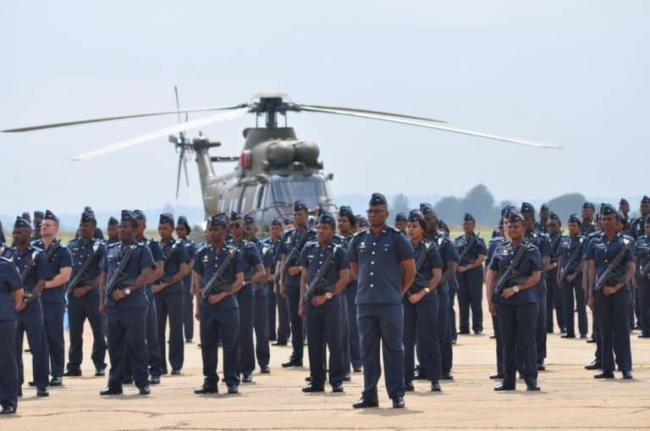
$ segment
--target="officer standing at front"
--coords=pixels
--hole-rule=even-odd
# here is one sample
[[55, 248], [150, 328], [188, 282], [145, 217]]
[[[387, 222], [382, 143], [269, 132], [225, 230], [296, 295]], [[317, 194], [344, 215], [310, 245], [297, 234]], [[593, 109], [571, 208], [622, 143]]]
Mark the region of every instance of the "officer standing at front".
[[582, 258], [585, 251], [586, 238], [581, 235], [581, 221], [575, 213], [569, 216], [568, 225], [569, 235], [562, 238], [558, 251], [559, 258], [558, 283], [563, 297], [564, 317], [567, 332], [560, 337], [565, 338], [575, 338], [575, 310], [577, 310], [579, 335], [582, 340], [587, 338], [588, 325], [585, 293], [582, 286]]
[[426, 223], [421, 212], [417, 210], [409, 212], [407, 228], [407, 234], [414, 250], [414, 257], [416, 264], [416, 271], [414, 283], [407, 291], [403, 298], [404, 318], [404, 331], [403, 338], [405, 353], [405, 385], [406, 391], [414, 391], [414, 348], [417, 343], [418, 360], [423, 370], [424, 377], [430, 380], [432, 393], [441, 391], [439, 382], [441, 373], [441, 360], [438, 323], [439, 299], [437, 291], [441, 278], [443, 264], [436, 243], [429, 241], [425, 241]]
[[69, 280], [72, 272], [72, 255], [66, 247], [62, 246], [56, 236], [59, 230], [59, 220], [50, 210], [46, 210], [40, 229], [41, 239], [35, 242], [34, 246], [43, 250], [48, 259], [50, 278], [46, 282], [42, 297], [44, 321], [48, 343], [52, 378], [50, 382], [50, 386], [61, 386], [65, 363], [64, 327], [65, 301], [64, 291], [65, 285]]
[[83, 359], [83, 331], [85, 320], [89, 321], [93, 334], [93, 345], [91, 357], [95, 368], [95, 376], [104, 376], [106, 366], [105, 359], [107, 348], [103, 320], [100, 312], [99, 293], [100, 276], [102, 271], [101, 266], [105, 256], [105, 248], [102, 241], [93, 237], [97, 225], [95, 214], [91, 211], [84, 211], [81, 216], [79, 231], [79, 238], [72, 241], [67, 245], [72, 255], [74, 264], [70, 282], [74, 282], [74, 286], [68, 284], [68, 316], [70, 341], [69, 356], [65, 376], [82, 376], [81, 367]]
[[[136, 240], [135, 235], [138, 223], [134, 213], [123, 209], [119, 229], [120, 242], [108, 247], [104, 261], [102, 278], [106, 284], [101, 287], [100, 296], [101, 312], [107, 314], [108, 328], [108, 346], [111, 365], [107, 387], [99, 393], [103, 396], [119, 395], [123, 392], [122, 387], [127, 354], [131, 359], [131, 364], [134, 381], [139, 390], [139, 395], [150, 395], [148, 376], [148, 358], [146, 334], [148, 300], [144, 288], [151, 278], [151, 274], [154, 263], [150, 249], [144, 242]], [[106, 291], [106, 286], [114, 286], [110, 292]]]
[[[504, 377], [502, 383], [495, 387], [496, 391], [515, 390], [517, 362], [521, 364], [520, 374], [522, 373], [529, 391], [538, 391], [537, 378], [536, 327], [539, 302], [542, 298], [536, 290], [540, 289], [540, 283], [543, 266], [539, 251], [536, 246], [525, 240], [524, 217], [518, 212], [512, 209], [507, 216], [507, 233], [510, 241], [497, 249], [489, 266], [490, 272], [488, 279], [491, 284], [490, 290], [494, 294], [487, 300], [491, 313], [496, 312], [499, 321], [503, 339], [503, 369]], [[508, 270], [519, 252], [521, 257], [517, 265], [514, 269], [520, 278], [505, 283], [500, 291], [495, 290], [499, 280]]]
[[645, 235], [641, 237], [637, 238], [635, 245], [635, 256], [637, 260], [637, 264], [636, 287], [639, 291], [640, 307], [640, 325], [641, 333], [638, 338], [650, 338], [650, 214], [645, 219], [644, 227], [645, 231]]
[[483, 289], [483, 265], [487, 252], [485, 242], [474, 233], [475, 225], [475, 218], [470, 214], [465, 214], [463, 224], [464, 235], [459, 236], [454, 242], [459, 258], [457, 279], [459, 283], [458, 295], [460, 320], [459, 329], [459, 334], [469, 334], [469, 315], [471, 306], [472, 322], [472, 329], [475, 335], [481, 335], [483, 331], [483, 315], [482, 311]]
[[183, 280], [183, 326], [185, 339], [187, 343], [191, 343], [194, 335], [194, 320], [193, 316], [194, 310], [193, 298], [194, 298], [191, 287], [191, 270], [197, 250], [197, 245], [188, 237], [191, 232], [191, 228], [185, 216], [179, 216], [176, 225], [176, 232], [178, 240], [185, 249], [190, 260], [188, 273]]
[[[239, 382], [238, 371], [238, 335], [240, 327], [237, 293], [244, 284], [244, 263], [239, 248], [225, 242], [228, 228], [227, 218], [222, 215], [217, 215], [210, 218], [208, 232], [208, 246], [201, 248], [197, 253], [193, 270], [194, 293], [196, 298], [196, 316], [200, 323], [200, 336], [204, 381], [202, 386], [194, 391], [195, 394], [203, 394], [218, 393], [218, 378], [217, 374], [218, 346], [221, 340], [223, 348], [223, 375], [230, 394], [237, 394]], [[205, 287], [214, 277], [215, 273], [219, 274], [221, 288], [204, 291]]]
[[18, 365], [19, 394], [23, 393], [21, 387], [24, 380], [23, 363], [22, 356], [24, 334], [26, 333], [32, 356], [33, 381], [39, 397], [49, 396], [48, 386], [49, 364], [48, 344], [46, 336], [41, 295], [44, 289], [46, 281], [50, 274], [47, 259], [42, 251], [30, 246], [30, 239], [32, 235], [31, 225], [24, 219], [19, 217], [14, 223], [13, 236], [13, 242], [15, 249], [13, 260], [21, 275], [21, 281], [24, 292], [24, 301], [16, 307], [18, 320], [15, 340]]
[[563, 238], [561, 228], [561, 221], [558, 215], [551, 211], [546, 226], [550, 244], [550, 263], [549, 268], [544, 272], [544, 276], [547, 288], [546, 305], [546, 329], [547, 333], [554, 333], [553, 315], [555, 310], [556, 319], [561, 334], [566, 333], [566, 325], [564, 315], [563, 298], [557, 282], [559, 263], [559, 249]]
[[269, 311], [269, 340], [275, 340], [274, 346], [286, 346], [290, 335], [290, 330], [288, 304], [287, 299], [280, 294], [278, 279], [278, 275], [276, 272], [278, 266], [279, 252], [283, 242], [283, 220], [279, 218], [275, 218], [271, 223], [270, 228], [270, 236], [266, 239], [268, 249], [265, 253], [271, 257], [271, 265], [266, 271], [268, 278], [268, 286], [270, 292]]
[[184, 291], [185, 287], [183, 280], [190, 272], [190, 258], [182, 242], [173, 238], [173, 233], [175, 228], [173, 215], [166, 213], [160, 214], [158, 231], [161, 239], [160, 244], [165, 257], [163, 265], [163, 276], [153, 284], [152, 289], [155, 297], [158, 327], [158, 335], [162, 368], [162, 373], [167, 375], [167, 367], [166, 348], [167, 342], [166, 331], [167, 324], [169, 320], [169, 360], [172, 375], [180, 375], [184, 362], [184, 342], [183, 333]]
[[299, 261], [301, 268], [301, 297], [299, 305], [299, 314], [306, 319], [308, 336], [308, 347], [310, 367], [310, 382], [302, 391], [310, 393], [324, 391], [325, 371], [323, 360], [325, 356], [325, 346], [329, 347], [329, 382], [332, 387], [332, 392], [343, 392], [343, 380], [347, 372], [344, 361], [343, 344], [349, 342], [343, 337], [345, 317], [344, 298], [341, 294], [350, 280], [349, 265], [345, 250], [333, 241], [336, 231], [336, 221], [330, 213], [323, 213], [319, 218], [317, 227], [318, 233], [318, 241], [309, 243], [303, 248]]
[[349, 252], [352, 274], [358, 281], [358, 291], [356, 300], [363, 357], [364, 387], [362, 398], [353, 406], [357, 408], [378, 407], [377, 384], [381, 373], [380, 358], [380, 347], [382, 348], [387, 390], [395, 408], [404, 408], [404, 350], [402, 341], [403, 331], [403, 311], [401, 301], [402, 296], [413, 283], [415, 275], [415, 264], [412, 247], [404, 235], [386, 225], [388, 214], [386, 197], [380, 193], [374, 193], [370, 199], [368, 213], [370, 229], [354, 237]]
[[[615, 208], [609, 204], [602, 204], [600, 211], [600, 220], [603, 231], [603, 235], [596, 237], [589, 243], [586, 258], [589, 267], [588, 296], [589, 306], [595, 310], [601, 339], [601, 355], [602, 373], [596, 374], [594, 378], [614, 379], [614, 352], [616, 356], [616, 362], [622, 374], [624, 379], [632, 379], [632, 363], [630, 343], [630, 311], [632, 296], [630, 285], [635, 273], [631, 240], [616, 232], [616, 222], [618, 214]], [[619, 262], [615, 262], [617, 255], [621, 256]], [[609, 267], [609, 275], [605, 274]], [[604, 277], [601, 283], [596, 283]]]
[[302, 367], [303, 359], [304, 344], [303, 321], [299, 314], [301, 267], [296, 263], [306, 242], [316, 240], [316, 231], [308, 226], [308, 207], [301, 201], [295, 201], [294, 206], [294, 216], [295, 228], [286, 232], [279, 253], [283, 270], [280, 276], [280, 290], [283, 297], [288, 298], [288, 302], [290, 317], [292, 353], [288, 362], [282, 364], [283, 367]]

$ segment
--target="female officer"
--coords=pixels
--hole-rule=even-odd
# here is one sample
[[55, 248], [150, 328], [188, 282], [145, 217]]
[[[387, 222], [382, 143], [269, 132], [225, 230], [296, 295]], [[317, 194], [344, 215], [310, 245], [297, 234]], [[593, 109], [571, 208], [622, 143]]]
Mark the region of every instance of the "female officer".
[[10, 259], [0, 256], [0, 346], [4, 346], [0, 350], [0, 404], [2, 408], [0, 414], [14, 414], [17, 408], [18, 380], [17, 356], [15, 339], [16, 335], [16, 309], [23, 301], [23, 290], [21, 286], [21, 279], [16, 266]]
[[439, 383], [441, 368], [441, 357], [437, 323], [438, 309], [438, 296], [435, 290], [441, 281], [442, 261], [435, 243], [423, 241], [426, 228], [426, 223], [420, 211], [414, 210], [409, 213], [406, 231], [414, 250], [414, 256], [416, 264], [416, 274], [414, 282], [405, 294], [403, 299], [404, 315], [404, 333], [403, 338], [405, 353], [405, 379], [407, 391], [413, 391], [414, 365], [414, 344], [418, 346], [418, 358], [426, 376], [431, 382], [431, 391], [438, 393], [441, 389]]
[[640, 325], [642, 333], [639, 336], [639, 338], [650, 338], [650, 215], [645, 217], [645, 236], [637, 238], [635, 246], [635, 255], [637, 259], [638, 268], [637, 279], [637, 288], [639, 289], [640, 305]]
[[[524, 219], [520, 212], [513, 210], [507, 216], [507, 234], [511, 241], [498, 248], [493, 257], [489, 267], [490, 273], [488, 277], [493, 294], [488, 299], [491, 311], [495, 310], [501, 329], [503, 348], [503, 369], [504, 377], [502, 383], [495, 387], [496, 391], [515, 390], [517, 362], [522, 365], [520, 372], [522, 373], [529, 391], [538, 391], [537, 379], [536, 324], [539, 296], [537, 291], [543, 267], [539, 251], [533, 244], [524, 241]], [[513, 272], [517, 272], [517, 277], [509, 277]]]

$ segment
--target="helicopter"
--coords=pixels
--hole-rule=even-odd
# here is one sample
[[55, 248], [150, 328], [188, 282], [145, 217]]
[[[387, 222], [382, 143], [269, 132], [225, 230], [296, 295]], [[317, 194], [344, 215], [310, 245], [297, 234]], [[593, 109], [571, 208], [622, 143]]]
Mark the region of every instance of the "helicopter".
[[[262, 92], [255, 95], [251, 102], [219, 107], [180, 109], [178, 91], [175, 86], [176, 109], [171, 111], [149, 112], [46, 124], [1, 130], [5, 133], [16, 133], [87, 124], [168, 115], [178, 115], [179, 124], [164, 128], [73, 157], [75, 161], [87, 160], [167, 136], [179, 153], [176, 192], [178, 198], [182, 168], [188, 183], [187, 160], [190, 154], [194, 154], [198, 169], [206, 219], [217, 213], [234, 211], [253, 214], [260, 225], [268, 225], [276, 216], [286, 220], [291, 217], [294, 201], [301, 200], [314, 212], [318, 210], [335, 211], [336, 207], [329, 183], [333, 178], [333, 174], [324, 174], [323, 163], [319, 161], [320, 149], [316, 143], [298, 138], [294, 128], [287, 125], [287, 112], [327, 114], [382, 121], [466, 135], [536, 148], [562, 148], [556, 145], [472, 131], [451, 126], [439, 119], [374, 110], [336, 106], [303, 104], [290, 101], [284, 92]], [[187, 131], [235, 119], [247, 114], [255, 115], [255, 126], [243, 129], [244, 145], [239, 156], [212, 156], [211, 149], [221, 146], [220, 142], [212, 141], [201, 134], [191, 139], [186, 136]], [[215, 172], [214, 163], [239, 162], [231, 172], [219, 175]], [[189, 114], [209, 112], [214, 114], [189, 121]], [[279, 116], [284, 117], [284, 125], [279, 124]]]

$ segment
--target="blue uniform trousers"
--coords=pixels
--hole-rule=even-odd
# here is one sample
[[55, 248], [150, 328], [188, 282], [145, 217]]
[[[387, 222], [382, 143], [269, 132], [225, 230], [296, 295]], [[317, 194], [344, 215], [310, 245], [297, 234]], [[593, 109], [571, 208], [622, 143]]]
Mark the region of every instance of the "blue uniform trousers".
[[22, 355], [24, 334], [26, 333], [28, 342], [32, 357], [33, 380], [37, 388], [42, 389], [46, 388], [49, 383], [49, 371], [50, 373], [48, 346], [46, 337], [43, 317], [42, 304], [38, 301], [34, 301], [24, 310], [17, 314], [18, 320], [16, 334], [15, 345], [18, 364], [18, 370], [19, 386], [24, 382], [24, 376]]
[[347, 315], [349, 331], [349, 349], [350, 361], [353, 368], [360, 369], [362, 365], [359, 332], [357, 316], [357, 308], [355, 302], [358, 288], [356, 284], [353, 284], [346, 287], [343, 292], [347, 302]]
[[184, 309], [184, 293], [174, 293], [172, 294], [161, 294], [155, 295], [158, 329], [158, 337], [160, 349], [159, 353], [161, 361], [162, 373], [166, 375], [167, 371], [166, 347], [167, 343], [166, 330], [168, 320], [169, 322], [169, 363], [172, 370], [181, 370], [184, 362], [184, 341], [183, 337]]
[[640, 329], [644, 335], [650, 335], [650, 282], [647, 278], [637, 277], [639, 294], [640, 302]]
[[64, 372], [65, 360], [64, 329], [65, 303], [43, 303], [43, 313], [46, 337], [48, 345], [51, 373], [53, 377], [62, 377]]
[[546, 327], [547, 333], [552, 333], [554, 330], [553, 315], [555, 311], [557, 324], [561, 333], [566, 332], [565, 312], [563, 304], [564, 299], [561, 291], [557, 283], [557, 270], [552, 270], [545, 276], [547, 288], [546, 305]]
[[614, 372], [614, 353], [616, 356], [616, 363], [621, 371], [632, 371], [632, 364], [629, 329], [629, 308], [631, 303], [632, 293], [629, 287], [625, 287], [612, 295], [606, 296], [600, 291], [595, 291], [596, 312], [601, 339], [601, 360], [603, 372]]
[[[254, 303], [255, 299], [253, 295], [244, 295], [238, 294], [239, 312], [239, 317], [240, 325], [238, 339], [238, 362], [240, 374], [251, 374], [255, 368], [255, 353], [253, 337], [254, 317]], [[249, 286], [245, 288], [251, 289]]]
[[270, 359], [268, 316], [268, 304], [269, 300], [267, 289], [267, 285], [265, 285], [257, 290], [254, 297], [254, 305], [253, 322], [255, 334], [255, 351], [258, 363], [260, 367], [265, 367], [269, 365]]
[[357, 311], [362, 350], [362, 358], [364, 378], [364, 387], [363, 396], [367, 399], [377, 398], [377, 384], [381, 375], [380, 354], [380, 347], [383, 354], [383, 360], [385, 368], [385, 381], [389, 397], [394, 398], [404, 395], [404, 350], [402, 341], [403, 331], [403, 308], [401, 304], [357, 304]]
[[438, 295], [438, 308], [437, 319], [438, 339], [440, 348], [441, 362], [441, 373], [446, 374], [450, 373], [453, 366], [452, 335], [452, 327], [453, 317], [450, 313], [451, 308], [450, 305], [450, 290], [448, 286], [442, 285], [437, 288], [435, 293]]
[[279, 291], [273, 295], [275, 295], [277, 306], [277, 331], [276, 338], [278, 342], [285, 344], [287, 343], [289, 339], [291, 334], [290, 325], [290, 315], [288, 305], [288, 298], [283, 298], [279, 292]]
[[239, 385], [238, 368], [238, 346], [237, 342], [240, 325], [238, 308], [216, 309], [214, 305], [206, 305], [201, 307], [200, 330], [201, 349], [203, 365], [204, 387], [211, 388], [216, 387], [219, 380], [217, 372], [218, 360], [218, 345], [221, 340], [223, 349], [223, 373], [225, 382], [228, 386]]
[[536, 303], [516, 304], [509, 304], [497, 303], [496, 307], [502, 335], [504, 384], [515, 387], [517, 363], [520, 364], [520, 371], [526, 379], [536, 379], [538, 374], [537, 367], [536, 336], [536, 329], [539, 307]]
[[496, 371], [497, 375], [504, 376], [503, 353], [503, 336], [499, 319], [498, 315], [492, 315], [492, 323], [495, 337], [496, 345]]
[[543, 364], [546, 357], [546, 344], [547, 340], [546, 323], [546, 302], [547, 288], [544, 278], [540, 282], [538, 289], [540, 294], [540, 299], [538, 303], [538, 309], [536, 326], [537, 364]]
[[344, 314], [343, 297], [337, 295], [319, 307], [313, 306], [308, 300], [305, 304], [307, 330], [308, 334], [308, 350], [311, 381], [312, 385], [322, 387], [325, 382], [325, 370], [324, 361], [326, 345], [329, 350], [329, 380], [330, 384], [342, 383], [347, 371], [345, 367], [343, 349], [344, 340], [343, 336]]
[[12, 406], [17, 409], [18, 377], [17, 354], [15, 349], [16, 345], [15, 341], [17, 324], [15, 320], [9, 320], [5, 321], [0, 321], [0, 346], [3, 346], [0, 350], [0, 406], [5, 407]]
[[458, 293], [459, 311], [459, 329], [461, 333], [469, 333], [469, 318], [471, 308], [472, 322], [472, 330], [475, 332], [483, 332], [483, 314], [482, 309], [483, 287], [483, 268], [479, 267], [457, 274], [457, 278], [459, 285]]
[[185, 339], [189, 341], [193, 340], [194, 332], [194, 296], [191, 292], [189, 288], [183, 292], [184, 299], [183, 304], [183, 326]]
[[292, 351], [291, 360], [295, 362], [302, 362], [303, 358], [304, 342], [303, 320], [298, 313], [299, 309], [300, 294], [300, 290], [299, 286], [286, 286], [287, 292], [289, 313], [290, 317]]
[[106, 367], [105, 359], [107, 347], [104, 328], [103, 317], [99, 310], [99, 294], [96, 292], [91, 292], [80, 298], [69, 297], [68, 302], [68, 317], [70, 344], [69, 348], [67, 370], [73, 372], [79, 372], [83, 359], [83, 329], [86, 319], [89, 321], [93, 335], [93, 345], [91, 358], [96, 370], [100, 370]]
[[414, 352], [416, 343], [418, 361], [424, 372], [425, 377], [432, 381], [439, 381], [441, 370], [441, 359], [439, 339], [438, 320], [439, 303], [437, 292], [430, 293], [431, 297], [428, 301], [411, 304], [407, 298], [403, 300], [404, 315], [403, 336], [405, 363], [405, 370], [404, 377], [407, 384], [414, 379]]
[[578, 330], [580, 336], [586, 336], [588, 331], [588, 324], [586, 304], [585, 294], [582, 285], [581, 277], [579, 276], [572, 282], [563, 281], [561, 285], [561, 289], [564, 299], [563, 301], [566, 330], [567, 335], [572, 336], [576, 336], [575, 327], [575, 310], [577, 310], [578, 318]]
[[147, 308], [141, 307], [108, 307], [108, 347], [111, 364], [108, 387], [120, 391], [128, 357], [135, 384], [140, 387], [148, 384], [146, 333]]

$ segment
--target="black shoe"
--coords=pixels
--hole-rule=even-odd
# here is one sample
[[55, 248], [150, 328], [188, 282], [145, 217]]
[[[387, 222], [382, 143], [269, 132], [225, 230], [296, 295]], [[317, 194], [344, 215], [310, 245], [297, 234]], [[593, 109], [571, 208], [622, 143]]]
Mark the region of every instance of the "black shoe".
[[545, 371], [546, 369], [544, 364], [543, 363], [541, 364], [537, 364], [537, 370], [540, 371]]
[[62, 386], [62, 377], [61, 377], [55, 376], [57, 377], [52, 377], [52, 379], [50, 381], [49, 385], [53, 387], [58, 387]]
[[395, 409], [398, 409], [405, 408], [405, 402], [403, 397], [402, 396], [398, 396], [392, 399], [393, 408]]
[[610, 371], [611, 372], [604, 372], [594, 375], [594, 378], [597, 379], [614, 379], [614, 373]]
[[587, 335], [586, 334], [584, 335], [580, 335], [580, 339], [587, 339]]
[[172, 369], [171, 375], [181, 375], [181, 370], [179, 369], [174, 369], [173, 371]]
[[589, 343], [596, 343], [596, 339], [594, 337], [590, 337], [588, 338], [587, 338], [586, 342]]
[[36, 394], [37, 397], [49, 397], [49, 390], [46, 388], [38, 388]]
[[483, 334], [483, 330], [477, 330], [479, 331], [474, 331], [474, 335], [477, 336], [482, 336]]
[[22, 387], [19, 387], [17, 393], [17, 397], [21, 397], [23, 396]]
[[650, 338], [650, 333], [643, 333], [639, 335], [638, 334], [638, 338]]
[[438, 381], [432, 381], [431, 384], [431, 392], [441, 392], [441, 387]]
[[622, 371], [622, 375], [623, 379], [629, 380], [633, 379], [633, 375], [631, 371]]
[[573, 339], [577, 337], [573, 334], [565, 334], [560, 336], [562, 337], [560, 338], [567, 339]]
[[218, 393], [218, 387], [214, 386], [215, 387], [201, 386], [200, 388], [194, 389], [193, 393], [199, 395], [209, 394], [213, 394]]
[[311, 382], [311, 376], [307, 376], [306, 378], [305, 376], [305, 381], [307, 382]]
[[541, 389], [538, 385], [536, 380], [534, 379], [530, 379], [526, 380], [527, 391], [540, 391]]
[[470, 333], [469, 330], [460, 330], [458, 333], [458, 334], [463, 335], [468, 335]]
[[493, 380], [501, 380], [505, 377], [501, 374], [497, 374], [499, 373], [491, 375], [490, 376], [489, 378]]
[[302, 361], [298, 361], [292, 359], [285, 363], [282, 363], [282, 367], [286, 368], [295, 367], [302, 367], [303, 365]]
[[495, 334], [491, 334], [490, 337], [490, 339], [496, 339], [496, 335]]
[[425, 380], [426, 378], [426, 376], [423, 369], [419, 368], [416, 368], [414, 371], [414, 380]]
[[371, 399], [367, 399], [362, 397], [357, 402], [353, 404], [353, 408], [355, 409], [368, 408], [375, 408], [379, 407], [378, 400], [376, 397]]
[[260, 368], [260, 373], [263, 374], [270, 374], [270, 368], [268, 366], [264, 366]]
[[602, 365], [596, 359], [589, 364], [584, 367], [587, 370], [597, 370], [602, 368]]
[[239, 393], [238, 386], [236, 385], [229, 385], [227, 391], [227, 393], [233, 395], [233, 394], [237, 394]]
[[449, 373], [443, 373], [440, 378], [442, 380], [454, 380], [454, 376]]
[[80, 370], [76, 370], [72, 371], [70, 370], [68, 370], [64, 372], [63, 376], [66, 377], [80, 377], [82, 376], [82, 372]]
[[139, 390], [139, 395], [150, 395], [151, 393], [151, 391], [149, 385], [145, 385], [138, 388]]
[[253, 381], [252, 375], [248, 373], [242, 375], [242, 380], [241, 378], [242, 383], [252, 383]]
[[412, 382], [409, 382], [405, 383], [405, 390], [406, 392], [410, 392], [414, 391], [414, 386]]
[[161, 380], [159, 376], [150, 376], [149, 379], [149, 384], [152, 385], [156, 385], [160, 384]]
[[344, 392], [343, 385], [342, 383], [335, 383], [333, 384], [332, 385], [332, 393], [342, 393]]
[[122, 389], [115, 389], [108, 387], [98, 393], [101, 396], [107, 396], [122, 395], [123, 393]]
[[16, 409], [15, 407], [11, 405], [6, 405], [8, 406], [3, 406], [1, 412], [0, 410], [0, 415], [7, 415], [14, 414], [16, 413]]
[[277, 341], [273, 343], [272, 342], [272, 346], [287, 346], [288, 343], [285, 341]]
[[514, 384], [510, 384], [500, 383], [494, 389], [494, 391], [513, 391], [515, 390], [515, 386]]
[[343, 381], [348, 382], [352, 381], [351, 380], [351, 375], [348, 373], [347, 372], [343, 378]]
[[323, 386], [321, 385], [316, 385], [310, 382], [309, 384], [302, 388], [302, 392], [307, 393], [312, 393], [323, 392], [325, 391]]
[[100, 369], [96, 369], [95, 376], [97, 377], [101, 377], [105, 376], [105, 368], [98, 368]]
[[361, 373], [362, 371], [362, 367], [354, 367], [353, 370], [354, 373]]
[[185, 343], [188, 344], [192, 344], [193, 342], [193, 340], [191, 339], [186, 339]]
[[31, 382], [28, 382], [28, 386], [33, 387], [37, 386], [35, 385], [37, 384], [33, 381], [29, 381]]

